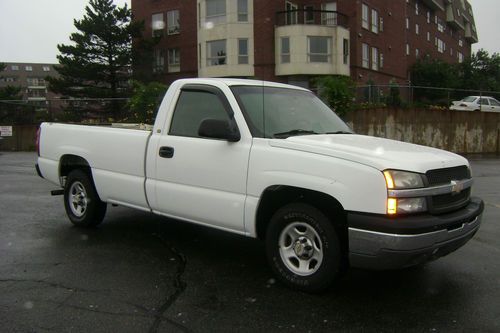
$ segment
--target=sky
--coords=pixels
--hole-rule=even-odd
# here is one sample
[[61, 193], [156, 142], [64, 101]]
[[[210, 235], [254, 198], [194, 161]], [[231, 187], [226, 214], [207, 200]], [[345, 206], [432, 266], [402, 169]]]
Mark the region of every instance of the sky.
[[[70, 34], [76, 30], [73, 25], [73, 19], [79, 19], [83, 17], [85, 7], [89, 0], [0, 0], [0, 62], [58, 63], [56, 57], [58, 53], [57, 44], [68, 44]], [[473, 52], [481, 48], [491, 53], [496, 52], [500, 53], [500, 43], [498, 37], [500, 33], [500, 21], [498, 17], [498, 11], [493, 9], [499, 5], [499, 0], [469, 0], [473, 7], [479, 38], [479, 43], [473, 45]], [[126, 2], [130, 7], [130, 0], [114, 0], [115, 4], [121, 6]]]

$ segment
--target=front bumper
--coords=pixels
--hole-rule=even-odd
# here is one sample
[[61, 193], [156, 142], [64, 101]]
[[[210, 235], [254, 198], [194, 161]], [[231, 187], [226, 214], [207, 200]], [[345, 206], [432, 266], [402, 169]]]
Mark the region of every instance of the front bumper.
[[350, 212], [347, 214], [349, 229], [349, 257], [351, 266], [355, 267], [375, 269], [396, 269], [416, 265], [448, 254], [458, 249], [471, 239], [479, 228], [485, 204], [479, 198], [472, 198], [470, 203], [466, 207], [454, 212], [435, 216], [427, 214], [410, 216], [388, 217], [379, 215]]

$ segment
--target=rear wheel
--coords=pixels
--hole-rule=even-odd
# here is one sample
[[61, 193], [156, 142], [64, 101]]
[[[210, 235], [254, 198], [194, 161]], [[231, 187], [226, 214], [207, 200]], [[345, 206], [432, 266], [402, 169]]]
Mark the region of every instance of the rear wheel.
[[266, 242], [267, 254], [270, 265], [274, 272], [281, 281], [292, 288], [308, 292], [318, 292], [327, 288], [339, 274], [341, 253], [337, 234], [330, 220], [320, 211], [314, 207], [303, 203], [292, 203], [278, 210], [272, 218], [266, 236]]
[[64, 192], [64, 202], [67, 215], [73, 224], [80, 227], [90, 227], [95, 226], [101, 223], [106, 213], [106, 204], [100, 200], [91, 177], [87, 173], [82, 170], [72, 170], [68, 176]]

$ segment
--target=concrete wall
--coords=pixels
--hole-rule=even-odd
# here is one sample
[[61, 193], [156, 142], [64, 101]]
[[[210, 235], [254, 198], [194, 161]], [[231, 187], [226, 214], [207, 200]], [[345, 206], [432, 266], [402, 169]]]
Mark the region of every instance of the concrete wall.
[[3, 137], [0, 140], [0, 151], [35, 151], [35, 143], [37, 127], [36, 125], [24, 125], [20, 126], [13, 126], [13, 137]]
[[360, 110], [352, 112], [346, 119], [356, 133], [399, 140], [438, 148], [460, 153], [500, 153], [500, 113], [480, 112], [461, 112], [445, 110], [434, 110], [412, 109], [408, 110], [388, 109], [375, 109], [373, 110]]
[[[357, 133], [399, 140], [448, 150], [459, 153], [500, 153], [500, 113], [478, 112], [460, 112], [444, 110], [432, 110], [412, 109], [406, 110], [390, 109], [354, 110], [346, 119], [349, 124]], [[0, 142], [0, 150], [7, 151], [19, 151], [34, 150], [35, 146], [36, 128], [34, 124], [24, 126], [13, 126], [13, 137], [4, 137]]]

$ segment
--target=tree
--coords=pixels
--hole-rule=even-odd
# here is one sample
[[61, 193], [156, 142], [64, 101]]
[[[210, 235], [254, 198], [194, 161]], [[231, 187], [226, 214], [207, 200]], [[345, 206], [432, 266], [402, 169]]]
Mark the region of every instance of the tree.
[[[18, 102], [13, 102], [11, 101], [21, 100], [22, 96], [21, 87], [8, 85], [0, 88], [0, 123], [20, 123], [27, 122], [27, 120], [32, 118], [33, 108], [26, 110], [31, 112], [24, 112], [23, 105]], [[0, 63], [0, 73], [4, 70], [6, 66], [2, 63]]]
[[135, 81], [133, 83], [133, 90], [134, 92], [129, 102], [130, 113], [131, 112], [130, 121], [149, 124], [153, 124], [162, 98], [168, 88], [166, 85], [158, 82], [152, 82], [145, 84]]
[[488, 52], [482, 49], [481, 49], [463, 62], [460, 67], [460, 76], [461, 74], [460, 83], [462, 88], [467, 89], [487, 91], [500, 91], [500, 54], [495, 53], [490, 56]]
[[314, 82], [317, 86], [319, 95], [339, 116], [344, 116], [351, 110], [355, 93], [355, 84], [349, 76], [334, 75], [336, 76], [325, 76], [316, 78]]
[[70, 40], [74, 43], [70, 45], [57, 45], [60, 52], [58, 56], [59, 66], [55, 67], [60, 77], [48, 79], [51, 90], [64, 96], [80, 98], [112, 98], [127, 97], [131, 91], [128, 82], [131, 77], [132, 50], [131, 46], [132, 38], [139, 35], [143, 24], [131, 21], [131, 11], [126, 4], [122, 7], [118, 7], [110, 0], [90, 0], [89, 5], [85, 7], [85, 16], [80, 20], [74, 20], [74, 25], [79, 32], [71, 33]]

